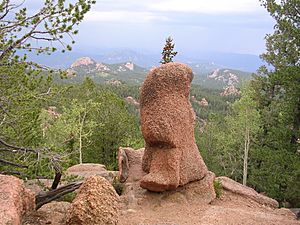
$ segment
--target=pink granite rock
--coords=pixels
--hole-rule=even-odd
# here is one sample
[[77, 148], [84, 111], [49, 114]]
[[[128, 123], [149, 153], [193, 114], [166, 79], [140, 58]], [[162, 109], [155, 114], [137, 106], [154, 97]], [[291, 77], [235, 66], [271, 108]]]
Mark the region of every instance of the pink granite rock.
[[251, 199], [255, 201], [260, 204], [268, 206], [273, 208], [277, 208], [279, 207], [279, 203], [275, 200], [264, 195], [258, 193], [253, 189], [249, 187], [243, 185], [227, 177], [217, 177], [216, 180], [220, 181], [222, 185], [222, 188], [233, 193], [238, 194]]
[[77, 195], [73, 201], [69, 209], [67, 216], [67, 225], [114, 225], [118, 224], [119, 209], [120, 207], [119, 197], [115, 191], [113, 187], [105, 178], [98, 176], [92, 176], [85, 179], [79, 190]]
[[35, 197], [33, 193], [29, 190], [25, 188], [23, 181], [13, 176], [0, 175], [0, 225], [17, 225], [21, 224], [23, 216], [28, 212], [35, 209]]
[[159, 192], [167, 190], [173, 190], [192, 181], [199, 180], [203, 178], [207, 173], [207, 168], [200, 154], [195, 141], [194, 132], [195, 114], [190, 103], [189, 98], [191, 82], [193, 78], [192, 70], [188, 66], [178, 63], [168, 63], [152, 70], [147, 76], [141, 90], [140, 105], [141, 103], [141, 121], [142, 131], [146, 144], [142, 165], [143, 170], [148, 174], [141, 179], [141, 187], [153, 191]]
[[132, 182], [139, 181], [145, 174], [145, 173], [142, 169], [142, 159], [144, 152], [144, 148], [136, 150], [133, 149], [128, 147], [127, 148], [121, 147], [120, 147], [118, 151], [118, 160], [119, 174], [119, 178], [120, 182], [124, 183], [125, 181], [128, 182]]

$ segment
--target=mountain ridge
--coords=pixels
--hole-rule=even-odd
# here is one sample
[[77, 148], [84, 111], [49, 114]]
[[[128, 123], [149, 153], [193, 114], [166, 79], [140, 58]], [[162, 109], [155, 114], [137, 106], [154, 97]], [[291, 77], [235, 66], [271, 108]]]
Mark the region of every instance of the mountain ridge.
[[[33, 53], [28, 53], [28, 59], [47, 66], [55, 68], [66, 68], [77, 59], [85, 56], [89, 56], [97, 61], [109, 64], [122, 63], [128, 61], [130, 61], [145, 68], [149, 69], [154, 66], [158, 66], [161, 59], [161, 54], [157, 53], [151, 53], [144, 51], [137, 51], [129, 49], [100, 49], [76, 51], [64, 53], [56, 52], [50, 55], [39, 54], [38, 56]], [[190, 53], [187, 57], [179, 52], [175, 60], [188, 64], [195, 64], [200, 63], [220, 65], [223, 68], [228, 68], [251, 72], [255, 72], [260, 66], [264, 64], [262, 60], [257, 55], [233, 53], [220, 53], [216, 52], [210, 53], [208, 52]]]
[[[92, 79], [96, 82], [117, 85], [124, 83], [140, 85], [142, 84], [149, 70], [129, 61], [120, 63], [110, 64], [96, 61], [95, 59], [85, 56], [74, 61], [67, 70], [69, 75], [69, 80], [72, 82], [81, 82], [86, 76]], [[202, 85], [206, 87], [217, 89], [223, 89], [225, 93], [237, 94], [238, 90], [237, 89], [242, 81], [251, 79], [251, 73], [238, 70], [234, 70], [229, 68], [223, 68], [220, 66], [213, 63], [200, 63], [194, 64], [188, 64], [192, 69], [194, 73], [194, 78], [193, 83]]]

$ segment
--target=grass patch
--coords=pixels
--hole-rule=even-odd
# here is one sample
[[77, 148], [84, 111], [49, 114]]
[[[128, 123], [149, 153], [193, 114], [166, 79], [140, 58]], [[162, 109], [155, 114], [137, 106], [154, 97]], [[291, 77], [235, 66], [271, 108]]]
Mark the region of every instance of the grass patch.
[[214, 188], [216, 195], [217, 198], [220, 198], [222, 195], [222, 185], [221, 181], [217, 180], [214, 180]]

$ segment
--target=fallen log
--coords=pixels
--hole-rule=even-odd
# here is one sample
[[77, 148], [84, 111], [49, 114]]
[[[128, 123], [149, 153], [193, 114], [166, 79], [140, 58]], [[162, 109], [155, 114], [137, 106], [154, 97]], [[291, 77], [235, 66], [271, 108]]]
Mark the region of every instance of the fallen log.
[[74, 182], [60, 187], [56, 189], [45, 192], [43, 191], [39, 193], [35, 196], [36, 210], [38, 209], [45, 204], [57, 199], [65, 195], [74, 191], [80, 187], [82, 183], [83, 182]]

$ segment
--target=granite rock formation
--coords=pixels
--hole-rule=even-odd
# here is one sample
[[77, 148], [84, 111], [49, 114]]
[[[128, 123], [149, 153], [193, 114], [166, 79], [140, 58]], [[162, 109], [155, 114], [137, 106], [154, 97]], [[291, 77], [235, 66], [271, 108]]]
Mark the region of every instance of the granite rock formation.
[[128, 147], [124, 148], [125, 147], [120, 147], [118, 151], [118, 162], [119, 174], [118, 176], [121, 183], [122, 183], [126, 182], [124, 181], [131, 182], [139, 181], [145, 174], [142, 169], [142, 157], [144, 153], [144, 148], [136, 150], [133, 149]]
[[147, 76], [141, 89], [140, 106], [142, 131], [146, 144], [142, 164], [143, 171], [147, 173], [142, 179], [140, 184], [142, 188], [152, 191], [159, 192], [167, 190], [173, 190], [192, 181], [199, 180], [203, 178], [208, 172], [207, 168], [199, 152], [195, 141], [194, 132], [195, 114], [189, 100], [191, 82], [193, 78], [192, 70], [186, 65], [178, 63], [168, 63], [152, 70]]

